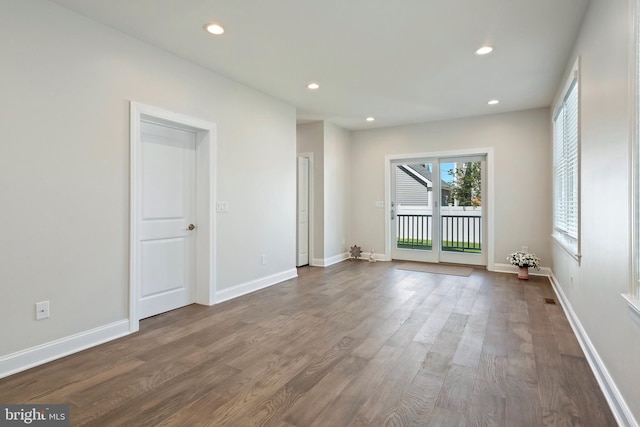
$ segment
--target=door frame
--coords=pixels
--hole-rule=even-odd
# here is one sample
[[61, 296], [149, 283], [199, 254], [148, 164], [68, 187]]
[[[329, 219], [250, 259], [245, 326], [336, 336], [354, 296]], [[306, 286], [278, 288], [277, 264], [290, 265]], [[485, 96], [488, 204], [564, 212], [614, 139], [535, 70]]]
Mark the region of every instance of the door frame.
[[129, 314], [130, 332], [139, 331], [138, 303], [140, 288], [139, 274], [140, 270], [140, 257], [137, 249], [139, 212], [138, 208], [142, 192], [139, 185], [142, 171], [139, 165], [142, 144], [140, 126], [142, 121], [193, 132], [196, 134], [196, 175], [195, 188], [197, 229], [195, 247], [195, 303], [212, 306], [216, 299], [216, 218], [214, 205], [216, 198], [216, 166], [217, 144], [216, 124], [170, 111], [131, 101], [130, 106], [130, 205], [129, 304]]
[[385, 208], [385, 252], [384, 259], [391, 262], [391, 246], [392, 242], [391, 235], [391, 221], [390, 217], [391, 209], [390, 203], [391, 199], [390, 189], [391, 183], [392, 162], [400, 160], [405, 160], [410, 161], [415, 159], [430, 158], [443, 158], [482, 155], [486, 155], [486, 199], [488, 200], [486, 208], [486, 214], [484, 211], [482, 216], [486, 215], [486, 232], [487, 270], [491, 271], [495, 271], [494, 247], [494, 238], [495, 234], [494, 225], [494, 149], [490, 147], [488, 148], [483, 148], [434, 152], [413, 153], [385, 155], [385, 180], [384, 193], [386, 210]]
[[[308, 242], [309, 246], [308, 251], [309, 261], [308, 266], [314, 266], [314, 238], [315, 230], [314, 232], [315, 212], [315, 188], [314, 179], [315, 173], [314, 152], [306, 152], [304, 153], [298, 153], [296, 157], [296, 163], [298, 158], [303, 157], [309, 159], [308, 194], [309, 204], [308, 208], [309, 212], [309, 220], [308, 225], [309, 231]], [[298, 241], [298, 216], [296, 212], [296, 242]], [[296, 261], [297, 259], [297, 242], [296, 244]], [[296, 195], [296, 210], [297, 208], [297, 193]], [[297, 180], [297, 172], [296, 174], [296, 182]], [[296, 171], [297, 169], [297, 163], [296, 165]]]

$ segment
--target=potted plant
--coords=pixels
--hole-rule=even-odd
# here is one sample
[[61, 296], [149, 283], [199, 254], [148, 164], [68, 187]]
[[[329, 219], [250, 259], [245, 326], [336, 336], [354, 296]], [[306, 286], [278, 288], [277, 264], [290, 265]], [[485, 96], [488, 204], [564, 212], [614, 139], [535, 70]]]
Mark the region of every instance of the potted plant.
[[536, 255], [520, 251], [516, 251], [508, 256], [507, 259], [512, 265], [519, 267], [518, 278], [520, 279], [527, 280], [529, 275], [528, 270], [529, 267], [535, 268], [536, 270], [540, 270], [540, 259]]

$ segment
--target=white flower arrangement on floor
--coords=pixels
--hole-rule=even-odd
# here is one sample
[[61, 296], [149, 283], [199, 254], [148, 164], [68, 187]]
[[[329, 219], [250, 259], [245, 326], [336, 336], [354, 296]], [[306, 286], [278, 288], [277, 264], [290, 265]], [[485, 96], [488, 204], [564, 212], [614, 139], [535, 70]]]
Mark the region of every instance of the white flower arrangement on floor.
[[520, 267], [531, 267], [537, 270], [540, 270], [540, 259], [536, 255], [520, 251], [516, 251], [508, 256], [507, 259], [512, 265]]

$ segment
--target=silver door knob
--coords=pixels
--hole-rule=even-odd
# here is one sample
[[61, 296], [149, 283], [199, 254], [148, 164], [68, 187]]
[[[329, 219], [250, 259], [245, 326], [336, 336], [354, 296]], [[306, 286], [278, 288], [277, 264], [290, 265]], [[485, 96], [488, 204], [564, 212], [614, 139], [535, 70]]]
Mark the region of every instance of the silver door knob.
[[188, 228], [186, 229], [190, 231], [191, 231], [195, 229], [196, 228], [194, 224], [189, 224]]

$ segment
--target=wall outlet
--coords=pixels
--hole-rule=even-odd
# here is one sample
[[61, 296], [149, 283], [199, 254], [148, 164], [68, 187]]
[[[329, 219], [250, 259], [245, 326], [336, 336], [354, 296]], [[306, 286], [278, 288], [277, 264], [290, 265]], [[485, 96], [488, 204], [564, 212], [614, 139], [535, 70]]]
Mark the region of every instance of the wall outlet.
[[35, 307], [36, 309], [36, 320], [40, 320], [48, 318], [50, 314], [49, 301], [43, 301], [45, 302], [40, 302], [36, 303]]
[[267, 263], [267, 256], [266, 254], [262, 254], [261, 257], [261, 263], [262, 265], [266, 265]]
[[529, 249], [528, 246], [522, 246], [522, 247], [521, 251], [527, 253], [528, 253]]
[[378, 208], [384, 208], [384, 201], [376, 201], [375, 203], [375, 207]]

